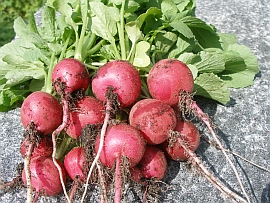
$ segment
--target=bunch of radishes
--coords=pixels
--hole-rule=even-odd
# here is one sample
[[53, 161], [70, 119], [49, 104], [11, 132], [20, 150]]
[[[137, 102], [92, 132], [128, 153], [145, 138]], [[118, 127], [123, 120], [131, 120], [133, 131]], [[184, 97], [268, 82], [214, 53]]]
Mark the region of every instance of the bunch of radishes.
[[[25, 160], [22, 178], [28, 192], [27, 198], [28, 202], [33, 202], [32, 191], [36, 193], [34, 201], [42, 194], [52, 196], [63, 190], [68, 202], [72, 202], [75, 193], [76, 187], [84, 185], [85, 189], [82, 195], [82, 202], [85, 196], [88, 184], [99, 181], [101, 192], [101, 202], [108, 202], [107, 191], [112, 184], [115, 192], [114, 202], [120, 202], [122, 197], [122, 189], [124, 184], [131, 180], [145, 186], [146, 193], [149, 180], [162, 180], [166, 174], [167, 166], [167, 158], [177, 161], [183, 161], [187, 160], [223, 193], [230, 198], [238, 199], [245, 202], [243, 198], [231, 191], [212, 175], [208, 171], [194, 153], [200, 142], [200, 135], [194, 124], [185, 118], [186, 112], [192, 112], [203, 120], [216, 140], [217, 139], [209, 118], [201, 110], [192, 99], [192, 92], [194, 83], [192, 74], [188, 66], [178, 60], [172, 59], [163, 59], [156, 63], [151, 69], [146, 79], [147, 85], [143, 85], [145, 78], [140, 77], [140, 71], [127, 61], [121, 60], [110, 61], [98, 69], [91, 78], [83, 63], [75, 59], [69, 58], [60, 61], [54, 68], [52, 74], [52, 82], [55, 91], [53, 95], [43, 92], [35, 92], [28, 96], [21, 107], [21, 121], [26, 130], [21, 149], [22, 154]], [[66, 188], [66, 178], [73, 180], [74, 184], [68, 195]], [[88, 88], [91, 95], [84, 94]], [[111, 178], [109, 174], [113, 174]]]

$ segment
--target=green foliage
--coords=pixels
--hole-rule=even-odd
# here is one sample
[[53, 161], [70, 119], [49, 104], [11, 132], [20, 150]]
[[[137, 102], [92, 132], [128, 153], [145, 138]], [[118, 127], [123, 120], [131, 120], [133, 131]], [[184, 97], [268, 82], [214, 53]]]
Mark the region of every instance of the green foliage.
[[36, 12], [41, 6], [45, 4], [46, 0], [38, 0], [40, 1], [32, 0], [19, 0], [21, 1], [15, 0], [2, 0], [0, 6], [0, 46], [2, 46], [7, 43], [11, 41], [14, 37], [15, 33], [13, 29], [13, 22], [16, 18], [20, 16], [24, 19], [27, 19], [30, 11]]

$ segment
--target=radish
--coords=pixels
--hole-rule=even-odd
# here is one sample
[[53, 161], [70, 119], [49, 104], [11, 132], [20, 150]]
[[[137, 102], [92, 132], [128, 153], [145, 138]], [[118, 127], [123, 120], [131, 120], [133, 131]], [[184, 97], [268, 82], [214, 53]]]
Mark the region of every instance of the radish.
[[27, 198], [28, 202], [32, 202], [32, 189], [30, 177], [30, 166], [29, 166], [31, 158], [32, 153], [37, 144], [37, 140], [41, 139], [41, 134], [47, 135], [51, 133], [58, 128], [58, 127], [62, 122], [63, 113], [62, 108], [60, 104], [55, 97], [45, 92], [39, 91], [30, 94], [24, 101], [21, 107], [20, 113], [21, 119], [22, 124], [26, 130], [25, 135], [26, 141], [24, 146], [28, 146], [24, 153], [23, 150], [24, 162], [24, 170], [26, 174], [27, 186], [28, 186], [27, 193]]
[[[141, 176], [148, 179], [155, 178], [158, 180], [160, 180], [164, 178], [168, 166], [166, 158], [163, 151], [157, 147], [152, 145], [148, 145], [146, 148], [144, 155], [136, 167], [141, 171]], [[140, 173], [137, 172], [137, 176], [141, 177], [140, 176]], [[137, 179], [139, 178], [135, 176], [136, 180]]]
[[53, 147], [53, 151], [52, 155], [53, 161], [59, 172], [63, 190], [68, 202], [71, 202], [66, 191], [65, 185], [62, 176], [62, 170], [56, 159], [56, 138], [59, 133], [68, 127], [68, 124], [70, 120], [70, 106], [74, 101], [73, 95], [77, 92], [81, 92], [84, 93], [87, 89], [89, 85], [90, 81], [90, 77], [88, 71], [82, 62], [76, 59], [72, 58], [65, 58], [56, 64], [52, 71], [52, 82], [55, 89], [57, 93], [61, 96], [61, 100], [63, 112], [62, 123], [58, 127], [52, 134]]
[[130, 124], [138, 129], [142, 132], [144, 137], [147, 141], [148, 144], [159, 144], [165, 141], [169, 136], [169, 131], [174, 129], [176, 125], [176, 116], [173, 109], [167, 104], [159, 100], [155, 99], [144, 99], [139, 101], [131, 108], [129, 116], [129, 120]]
[[[106, 167], [113, 168], [116, 161], [116, 158], [120, 156], [124, 156], [128, 158], [130, 166], [131, 167], [135, 166], [141, 159], [145, 151], [146, 143], [141, 134], [137, 129], [130, 125], [123, 123], [119, 123], [121, 124], [112, 125], [108, 127], [105, 137], [104, 144], [102, 151], [100, 155], [100, 160]], [[99, 142], [100, 137], [98, 136], [96, 140], [95, 147], [97, 153], [97, 149], [98, 151], [100, 140]]]
[[72, 180], [76, 180], [78, 177], [81, 182], [85, 182], [87, 175], [87, 171], [86, 156], [85, 149], [82, 147], [76, 147], [69, 151], [68, 154], [65, 156], [64, 161], [64, 166], [66, 170], [67, 173]]
[[[31, 179], [32, 187], [35, 189], [36, 193], [35, 200], [38, 200], [37, 199], [41, 192], [43, 195], [53, 196], [57, 194], [62, 191], [62, 189], [58, 171], [53, 162], [52, 158], [48, 157], [42, 157], [44, 156], [40, 157], [36, 157], [32, 159], [31, 158], [30, 165]], [[26, 185], [26, 179], [25, 172], [23, 169], [22, 175], [22, 179], [25, 185]], [[63, 173], [63, 178], [65, 181], [65, 173]]]
[[115, 60], [107, 63], [103, 66], [99, 68], [93, 78], [92, 83], [92, 90], [94, 94], [99, 100], [103, 101], [107, 100], [105, 95], [107, 92], [108, 87], [112, 87], [114, 92], [117, 94], [121, 107], [125, 107], [129, 106], [135, 102], [139, 95], [141, 90], [141, 82], [139, 73], [133, 65], [127, 61], [121, 60]]
[[89, 96], [85, 96], [85, 97], [75, 102], [75, 109], [70, 112], [69, 120], [69, 124], [66, 130], [67, 134], [72, 137], [72, 138], [77, 139], [81, 134], [82, 129], [88, 124], [102, 124], [104, 120], [105, 115], [104, 113], [105, 109], [102, 102], [93, 97]]
[[54, 87], [56, 91], [59, 95], [66, 95], [72, 93], [77, 90], [81, 90], [84, 92], [86, 91], [89, 85], [90, 81], [90, 77], [88, 72], [86, 68], [83, 63], [76, 59], [72, 58], [65, 58], [57, 63], [53, 69], [52, 74], [52, 80]]
[[[34, 157], [43, 156], [47, 156], [47, 157], [51, 156], [53, 151], [53, 147], [52, 140], [46, 136], [47, 137], [42, 138], [40, 142], [36, 144], [31, 155], [32, 159]], [[20, 149], [20, 151], [23, 157], [25, 156], [29, 147], [29, 140], [26, 138], [25, 138], [22, 143]]]
[[63, 115], [62, 108], [60, 104], [55, 97], [45, 92], [39, 91], [30, 94], [24, 101], [21, 107], [20, 114], [22, 124], [26, 130], [28, 128], [31, 122], [34, 122], [36, 129], [37, 130], [45, 135], [52, 133], [57, 127], [61, 124]]
[[193, 89], [194, 83], [192, 74], [187, 65], [178, 60], [174, 59], [162, 59], [153, 66], [149, 73], [147, 80], [148, 87], [150, 93], [154, 98], [159, 99], [167, 103], [172, 106], [176, 106], [177, 104], [183, 114], [186, 112], [193, 112], [197, 116], [205, 123], [213, 137], [215, 141], [228, 161], [232, 168], [235, 174], [240, 186], [248, 201], [250, 200], [243, 186], [236, 168], [227, 154], [224, 148], [218, 139], [211, 121], [207, 114], [202, 111], [193, 99], [191, 93]]
[[162, 59], [155, 64], [151, 69], [148, 76], [147, 80], [147, 84], [149, 89], [149, 91], [153, 98], [155, 98], [167, 103], [172, 106], [177, 105], [179, 100], [179, 95], [181, 90], [191, 93], [193, 89], [194, 83], [193, 77], [191, 72], [187, 65], [180, 61], [175, 59]]
[[[115, 195], [114, 202], [121, 202], [122, 178], [122, 168], [123, 164], [123, 158], [127, 158], [128, 162], [128, 166], [131, 167], [135, 166], [140, 161], [143, 156], [145, 151], [146, 143], [141, 134], [137, 129], [129, 125], [124, 123], [109, 126], [106, 132], [104, 143], [102, 150], [99, 157], [101, 162], [107, 167], [112, 169], [115, 165]], [[98, 137], [96, 141], [95, 146], [96, 152], [98, 152], [100, 143], [100, 137]]]
[[[192, 122], [187, 120], [183, 121], [182, 120], [178, 120], [176, 126], [174, 130], [179, 132], [179, 136], [185, 141], [190, 150], [194, 152], [198, 147], [200, 143], [200, 137], [199, 132], [196, 127]], [[170, 140], [166, 140], [165, 142], [161, 144], [161, 147], [169, 158], [176, 161], [184, 161], [188, 158], [187, 154], [179, 141], [180, 138], [176, 137]]]

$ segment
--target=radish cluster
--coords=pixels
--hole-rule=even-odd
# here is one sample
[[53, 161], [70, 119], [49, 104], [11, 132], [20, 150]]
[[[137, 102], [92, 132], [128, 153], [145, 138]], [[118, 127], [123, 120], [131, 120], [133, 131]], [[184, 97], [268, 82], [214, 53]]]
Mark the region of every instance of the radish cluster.
[[[194, 153], [200, 144], [200, 135], [195, 125], [184, 117], [187, 108], [207, 123], [208, 117], [203, 114], [193, 101], [191, 95], [194, 84], [192, 74], [189, 68], [179, 60], [171, 59], [162, 59], [151, 68], [147, 77], [147, 84], [142, 82], [140, 71], [129, 62], [122, 60], [111, 61], [100, 67], [91, 78], [83, 63], [75, 59], [67, 58], [57, 63], [52, 72], [52, 84], [55, 91], [54, 95], [43, 92], [34, 92], [26, 98], [21, 108], [21, 119], [26, 131], [21, 148], [21, 152], [24, 159], [24, 169], [22, 173], [22, 179], [27, 188], [27, 197], [30, 203], [32, 199], [32, 190], [36, 192], [35, 202], [39, 195], [56, 195], [63, 190], [68, 202], [72, 202], [76, 189], [80, 186], [85, 188], [82, 198], [83, 202], [89, 183], [99, 182], [101, 191], [101, 201], [106, 203], [108, 188], [112, 187], [114, 191], [114, 202], [121, 202], [123, 185], [130, 181], [141, 185], [147, 190], [148, 186], [152, 180], [160, 181], [165, 177], [168, 165], [168, 160], [181, 161], [187, 160], [205, 174], [207, 173]], [[75, 183], [68, 193], [66, 181], [71, 181]], [[142, 87], [148, 90], [151, 96], [143, 94]], [[215, 182], [219, 182], [215, 179], [209, 178]]]

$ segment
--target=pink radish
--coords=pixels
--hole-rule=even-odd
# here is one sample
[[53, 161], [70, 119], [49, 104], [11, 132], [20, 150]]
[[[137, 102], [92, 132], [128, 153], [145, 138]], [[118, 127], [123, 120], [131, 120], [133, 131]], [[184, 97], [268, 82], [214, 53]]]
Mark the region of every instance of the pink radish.
[[[43, 137], [40, 142], [36, 144], [31, 155], [32, 159], [34, 157], [42, 156], [46, 156], [48, 157], [52, 155], [53, 149], [53, 145], [51, 139], [47, 137]], [[26, 155], [29, 145], [29, 141], [25, 138], [22, 143], [20, 149], [20, 151], [23, 157]]]
[[104, 120], [105, 114], [105, 112], [104, 114], [105, 109], [102, 102], [93, 97], [89, 96], [85, 96], [85, 97], [75, 103], [76, 106], [75, 109], [70, 112], [69, 120], [69, 124], [66, 130], [67, 134], [72, 137], [72, 138], [77, 139], [81, 134], [82, 129], [88, 124], [102, 124]]
[[[178, 120], [175, 130], [179, 132], [181, 137], [186, 143], [190, 150], [194, 152], [198, 147], [200, 143], [200, 136], [198, 131], [195, 125], [191, 122], [186, 120], [187, 121]], [[181, 141], [179, 144], [179, 138], [176, 137], [175, 140], [167, 140], [163, 143], [161, 144], [161, 148], [164, 149], [165, 154], [171, 159], [177, 161], [183, 161], [187, 159], [188, 155], [185, 151], [181, 144]]]
[[94, 94], [99, 100], [104, 101], [106, 100], [105, 94], [107, 93], [108, 87], [112, 87], [114, 92], [117, 94], [121, 107], [125, 107], [129, 106], [135, 102], [139, 95], [141, 90], [141, 82], [139, 73], [133, 65], [127, 61], [119, 60], [115, 60], [107, 63], [103, 66], [99, 68], [94, 77], [92, 81], [92, 90]]
[[31, 122], [34, 122], [35, 126], [37, 130], [45, 135], [52, 133], [61, 123], [62, 121], [63, 113], [62, 108], [59, 102], [51, 95], [45, 92], [39, 91], [30, 94], [24, 101], [21, 107], [20, 113], [21, 119], [22, 125], [23, 123], [24, 128], [28, 128]]
[[64, 161], [64, 166], [67, 172], [67, 173], [72, 180], [76, 180], [77, 178], [81, 181], [84, 182], [86, 179], [87, 175], [87, 171], [86, 156], [85, 149], [82, 147], [76, 147], [69, 151], [68, 154], [65, 156]]
[[158, 147], [150, 145], [149, 144], [146, 148], [144, 155], [140, 161], [137, 165], [137, 167], [141, 172], [141, 176], [148, 179], [153, 178], [155, 178], [159, 180], [163, 179], [167, 170], [168, 165], [167, 162], [166, 158], [163, 152]]
[[174, 129], [176, 125], [176, 116], [173, 109], [167, 104], [159, 100], [155, 99], [144, 99], [137, 102], [131, 109], [129, 116], [129, 120], [130, 124], [138, 129], [142, 132], [145, 139], [147, 140], [148, 144], [159, 144], [165, 141], [169, 136], [169, 131]]
[[86, 91], [89, 85], [90, 81], [90, 77], [88, 72], [86, 68], [83, 63], [76, 59], [72, 58], [65, 58], [56, 64], [53, 70], [52, 75], [52, 81], [57, 92], [60, 95], [71, 93], [77, 90], [81, 90], [84, 92]]
[[[129, 125], [124, 123], [119, 123], [121, 124], [113, 125], [109, 126], [106, 133], [103, 147], [99, 158], [102, 163], [106, 166], [112, 169], [115, 165], [115, 195], [114, 202], [121, 203], [122, 179], [122, 169], [121, 165], [123, 164], [122, 159], [127, 157], [129, 167], [133, 167], [140, 161], [143, 156], [145, 151], [146, 143], [141, 134], [137, 129]], [[95, 147], [97, 153], [100, 143], [99, 136], [96, 141]]]
[[191, 72], [187, 65], [178, 60], [174, 59], [164, 59], [157, 62], [151, 69], [148, 76], [147, 81], [149, 91], [153, 98], [155, 98], [167, 103], [172, 106], [178, 104], [180, 91], [184, 90], [191, 93], [193, 89], [194, 83], [193, 77]]
[[[31, 181], [32, 185], [36, 192], [36, 199], [40, 193], [43, 193], [44, 195], [53, 196], [61, 192], [62, 188], [60, 180], [58, 171], [54, 164], [51, 157], [36, 157], [32, 159], [31, 158], [30, 165]], [[25, 185], [26, 183], [26, 179], [25, 172], [23, 169], [22, 175], [22, 179], [24, 183]], [[63, 173], [63, 179], [66, 180], [65, 173]]]
[[[124, 156], [128, 158], [130, 166], [131, 167], [135, 166], [141, 159], [145, 151], [146, 143], [141, 134], [137, 129], [130, 125], [123, 123], [119, 123], [121, 124], [112, 125], [108, 127], [105, 137], [104, 144], [100, 157], [100, 161], [106, 166], [113, 169], [117, 156]], [[96, 152], [99, 147], [99, 136], [96, 140], [96, 144], [95, 146]]]

